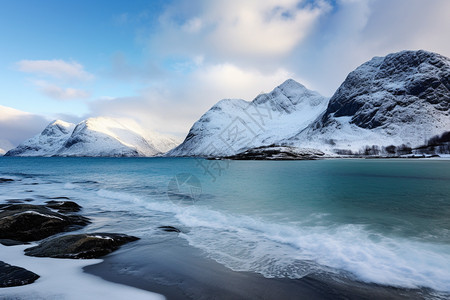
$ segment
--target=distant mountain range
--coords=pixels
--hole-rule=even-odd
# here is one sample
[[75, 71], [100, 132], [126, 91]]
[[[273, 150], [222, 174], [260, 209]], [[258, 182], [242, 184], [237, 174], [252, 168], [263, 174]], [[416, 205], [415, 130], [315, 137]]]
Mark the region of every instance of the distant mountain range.
[[[399, 52], [383, 57], [376, 57], [351, 72], [333, 96], [329, 100], [290, 79], [274, 89], [271, 93], [258, 96], [251, 103], [240, 100], [222, 100], [205, 113], [192, 127], [184, 142], [166, 154], [169, 156], [230, 156], [250, 149], [264, 146], [275, 145], [317, 149], [329, 155], [356, 154], [409, 154], [415, 147], [419, 153], [433, 152], [448, 153], [449, 143], [446, 132], [450, 132], [450, 59], [435, 53], [420, 50]], [[439, 144], [429, 143], [440, 140]]]
[[86, 119], [77, 125], [58, 120], [51, 123], [38, 135], [24, 142], [14, 149], [7, 152], [5, 156], [91, 156], [114, 157], [128, 157], [153, 156], [164, 153], [178, 144], [176, 140], [172, 138], [154, 133], [145, 132], [134, 124], [128, 124], [127, 122], [104, 117]]
[[[289, 79], [269, 93], [258, 95], [251, 103], [240, 99], [228, 99], [219, 101], [194, 124], [183, 142], [179, 145], [171, 138], [154, 134], [149, 135], [109, 118], [93, 118], [76, 125], [59, 121], [53, 122], [39, 135], [23, 143], [5, 155], [13, 156], [153, 156], [168, 151], [165, 156], [195, 156], [214, 157], [233, 156], [251, 149], [269, 149], [283, 146], [297, 153], [313, 153], [317, 150], [327, 155], [348, 155], [352, 154], [375, 155], [400, 155], [413, 153], [450, 153], [450, 59], [435, 53], [420, 50], [416, 51], [404, 51], [374, 58], [350, 73], [342, 84], [330, 99], [308, 89], [296, 81]], [[307, 150], [303, 151], [292, 150], [297, 148]]]

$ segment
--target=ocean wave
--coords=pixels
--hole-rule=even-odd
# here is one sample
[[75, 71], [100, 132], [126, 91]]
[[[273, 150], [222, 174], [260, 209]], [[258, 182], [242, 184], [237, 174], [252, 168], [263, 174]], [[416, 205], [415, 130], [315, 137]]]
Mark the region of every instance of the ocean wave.
[[[110, 208], [134, 210], [139, 213], [155, 211], [172, 214], [179, 224], [190, 229], [188, 234], [180, 234], [192, 246], [203, 250], [211, 258], [233, 270], [257, 272], [268, 278], [300, 278], [312, 273], [331, 272], [350, 277], [361, 281], [407, 288], [431, 288], [439, 291], [450, 292], [450, 246], [385, 235], [369, 229], [365, 225], [349, 224], [336, 224], [332, 226], [312, 226], [306, 221], [302, 223], [282, 224], [257, 218], [253, 216], [238, 215], [218, 211], [201, 205], [183, 206], [175, 205], [166, 197], [152, 198], [121, 192], [101, 189], [96, 194], [107, 202]], [[312, 215], [312, 218], [327, 218], [324, 214]]]

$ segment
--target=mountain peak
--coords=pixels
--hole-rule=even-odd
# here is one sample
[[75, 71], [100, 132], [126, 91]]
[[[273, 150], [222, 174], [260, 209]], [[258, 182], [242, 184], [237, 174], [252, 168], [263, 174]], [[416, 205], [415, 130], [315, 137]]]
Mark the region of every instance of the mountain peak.
[[332, 97], [326, 110], [309, 128], [294, 138], [300, 143], [305, 143], [309, 145], [307, 141], [314, 141], [315, 145], [321, 144], [328, 147], [357, 150], [367, 144], [383, 146], [406, 144], [413, 146], [419, 146], [425, 141], [450, 129], [450, 59], [432, 52], [421, 50], [414, 51], [408, 50], [390, 54], [384, 57], [376, 57], [363, 64], [350, 73]]
[[151, 156], [165, 152], [178, 144], [174, 140], [165, 136], [157, 134], [146, 133], [136, 124], [130, 121], [128, 122], [107, 117], [95, 117], [83, 121], [76, 125], [59, 120], [53, 121], [38, 135], [24, 142], [14, 149], [10, 150], [6, 155], [13, 156], [125, 156]]
[[258, 95], [252, 102], [236, 99], [221, 100], [202, 116], [191, 128], [184, 142], [176, 148], [170, 151], [167, 155], [172, 156], [188, 156], [233, 155], [243, 150], [257, 146], [273, 144], [281, 139], [291, 136], [309, 125], [327, 106], [328, 99], [308, 89], [294, 80], [288, 79], [269, 93]]
[[293, 88], [296, 89], [307, 89], [305, 86], [298, 82], [293, 79], [288, 79], [283, 82], [283, 83], [278, 86], [278, 88], [283, 89]]

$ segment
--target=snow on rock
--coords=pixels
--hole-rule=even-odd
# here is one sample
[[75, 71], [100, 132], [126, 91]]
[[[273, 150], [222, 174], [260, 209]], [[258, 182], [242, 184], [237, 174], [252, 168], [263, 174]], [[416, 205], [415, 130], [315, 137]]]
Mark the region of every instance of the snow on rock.
[[424, 144], [431, 137], [450, 130], [450, 59], [435, 53], [421, 50], [417, 51], [406, 51], [390, 54], [385, 57], [376, 57], [351, 72], [330, 100], [328, 107], [311, 125], [285, 143], [291, 145], [316, 148], [332, 153], [336, 149], [348, 149], [356, 152], [366, 145], [374, 145], [383, 146], [407, 144], [414, 147]]
[[271, 145], [269, 146], [263, 146], [249, 149], [245, 151], [225, 158], [229, 159], [238, 160], [311, 160], [319, 158], [325, 154], [319, 150], [314, 149], [300, 148], [285, 146]]
[[123, 156], [131, 157], [138, 156], [152, 156], [163, 153], [176, 146], [176, 141], [172, 138], [154, 133], [146, 133], [136, 124], [129, 121], [103, 117], [98, 117], [85, 120], [76, 125], [60, 121], [56, 121], [47, 126], [42, 133], [24, 142], [16, 148], [9, 151], [6, 155], [11, 156]]
[[296, 81], [289, 79], [269, 93], [260, 95], [250, 102], [239, 99], [229, 99], [221, 100], [202, 116], [192, 127], [183, 143], [165, 155], [170, 156], [230, 156], [246, 150], [264, 145], [274, 144], [281, 140], [286, 139], [299, 132], [315, 120], [318, 115], [326, 109], [328, 99], [315, 92], [311, 91]]
[[75, 127], [75, 124], [65, 122], [60, 120], [56, 120], [48, 125], [41, 133], [30, 139], [24, 142], [17, 147], [9, 151], [4, 155], [9, 156], [49, 156], [54, 155], [56, 151], [62, 147], [66, 139], [69, 138], [72, 132]]

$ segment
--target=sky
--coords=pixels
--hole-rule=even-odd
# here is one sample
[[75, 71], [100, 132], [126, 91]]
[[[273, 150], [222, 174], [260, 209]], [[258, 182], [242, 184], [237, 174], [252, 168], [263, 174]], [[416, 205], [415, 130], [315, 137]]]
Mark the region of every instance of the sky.
[[87, 118], [101, 116], [133, 119], [146, 130], [184, 137], [194, 122], [213, 105], [221, 99], [238, 98], [250, 101], [263, 92], [269, 92], [290, 77], [325, 96], [331, 96], [352, 70], [373, 57], [403, 50], [428, 50], [450, 57], [450, 0], [212, 0], [120, 1], [0, 0], [0, 149], [7, 150], [41, 131], [51, 121], [57, 119], [75, 123]]

